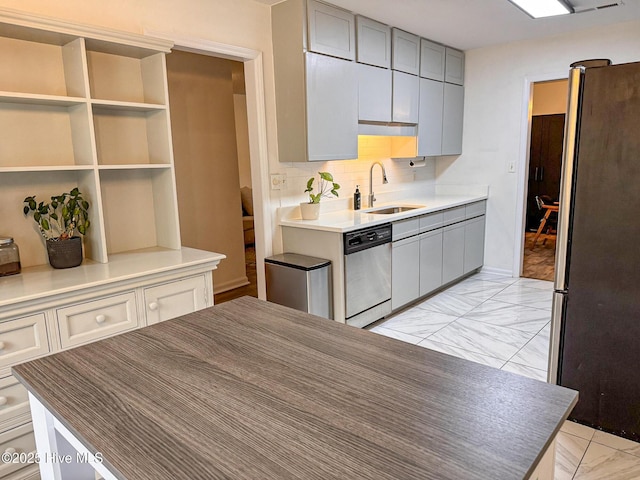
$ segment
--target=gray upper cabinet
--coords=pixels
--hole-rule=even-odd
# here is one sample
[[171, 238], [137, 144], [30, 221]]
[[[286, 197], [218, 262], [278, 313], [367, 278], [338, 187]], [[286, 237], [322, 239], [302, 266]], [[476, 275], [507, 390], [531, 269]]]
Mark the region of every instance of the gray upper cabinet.
[[307, 0], [308, 33], [309, 39], [308, 50], [314, 52], [355, 61], [356, 48], [355, 43], [355, 16], [350, 12], [313, 0]]
[[443, 123], [442, 146], [442, 155], [458, 155], [462, 153], [463, 115], [464, 105], [464, 86], [445, 83], [444, 88]]
[[[282, 162], [294, 162], [357, 159], [358, 111], [358, 74], [355, 61], [340, 58], [339, 52], [351, 49], [355, 59], [355, 25], [353, 15], [312, 0], [286, 0], [272, 6], [273, 51], [276, 103], [278, 159]], [[334, 46], [333, 55], [327, 55], [330, 49], [324, 49], [324, 55], [308, 51], [308, 43], [313, 43], [317, 50], [319, 45]], [[328, 29], [337, 32], [335, 38], [329, 39], [327, 25], [333, 26]], [[315, 33], [307, 35], [312, 25]], [[347, 13], [346, 19], [340, 16]]]
[[320, 161], [346, 159], [356, 159], [358, 155], [358, 87], [357, 76], [355, 70], [358, 64], [341, 59], [307, 52], [306, 68], [308, 157], [308, 161]]
[[451, 83], [459, 85], [464, 85], [464, 67], [465, 57], [463, 52], [446, 46], [445, 75], [445, 82]]
[[419, 111], [420, 77], [397, 71], [392, 71], [393, 85], [392, 118], [393, 122], [408, 123], [417, 124], [419, 117]]
[[396, 28], [392, 28], [392, 69], [414, 75], [418, 75], [420, 67], [420, 38], [416, 35], [400, 30]]
[[365, 17], [360, 16], [356, 16], [356, 26], [357, 62], [385, 68], [390, 68], [391, 64], [391, 28], [388, 26]]
[[418, 143], [417, 156], [437, 156], [442, 154], [443, 115], [444, 95], [444, 83], [430, 79], [420, 78], [419, 118], [418, 123]]
[[421, 39], [420, 48], [421, 59], [420, 60], [420, 75], [421, 77], [442, 82], [445, 76], [445, 47], [425, 39]]
[[359, 109], [358, 120], [365, 122], [390, 122], [392, 119], [392, 71], [388, 69], [362, 64], [357, 64], [358, 74], [358, 99]]

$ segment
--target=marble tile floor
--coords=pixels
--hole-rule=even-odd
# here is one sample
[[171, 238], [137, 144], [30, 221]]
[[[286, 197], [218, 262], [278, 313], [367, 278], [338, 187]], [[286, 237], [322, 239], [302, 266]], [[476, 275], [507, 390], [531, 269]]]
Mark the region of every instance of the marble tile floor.
[[[526, 278], [516, 278], [484, 272], [480, 272], [433, 296], [369, 327], [371, 331], [407, 342], [536, 379], [546, 382], [550, 328], [553, 282]], [[557, 440], [555, 480], [640, 480], [640, 444], [571, 422], [565, 422]]]

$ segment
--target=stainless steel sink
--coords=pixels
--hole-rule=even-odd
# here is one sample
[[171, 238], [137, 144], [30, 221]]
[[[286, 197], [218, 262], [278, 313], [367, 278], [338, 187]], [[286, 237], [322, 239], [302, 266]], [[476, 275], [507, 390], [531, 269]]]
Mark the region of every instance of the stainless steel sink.
[[394, 214], [412, 210], [424, 207], [422, 206], [386, 206], [384, 207], [375, 208], [364, 211], [367, 213], [374, 214]]

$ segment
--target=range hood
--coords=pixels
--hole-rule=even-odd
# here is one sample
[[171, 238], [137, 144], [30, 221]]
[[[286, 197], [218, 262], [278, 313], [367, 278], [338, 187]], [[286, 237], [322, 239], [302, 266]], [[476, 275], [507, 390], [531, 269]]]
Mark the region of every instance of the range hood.
[[417, 124], [402, 123], [396, 122], [371, 122], [359, 121], [358, 128], [358, 134], [361, 135], [386, 136], [396, 136], [413, 137], [417, 136]]

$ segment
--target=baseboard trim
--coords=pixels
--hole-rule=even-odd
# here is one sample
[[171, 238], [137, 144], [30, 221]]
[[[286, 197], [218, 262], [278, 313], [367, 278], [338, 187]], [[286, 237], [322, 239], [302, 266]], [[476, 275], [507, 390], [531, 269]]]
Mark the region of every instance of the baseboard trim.
[[214, 280], [214, 295], [245, 286], [251, 284], [247, 276], [245, 276], [240, 278], [231, 280], [227, 282], [216, 284]]
[[511, 277], [513, 277], [512, 271], [508, 269], [503, 269], [492, 267], [483, 266], [481, 270], [479, 270], [483, 273], [487, 273], [499, 275], [505, 275]]

